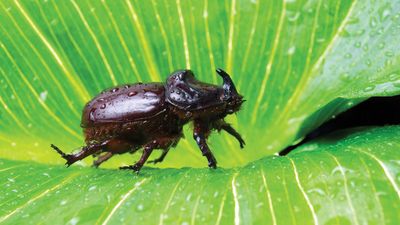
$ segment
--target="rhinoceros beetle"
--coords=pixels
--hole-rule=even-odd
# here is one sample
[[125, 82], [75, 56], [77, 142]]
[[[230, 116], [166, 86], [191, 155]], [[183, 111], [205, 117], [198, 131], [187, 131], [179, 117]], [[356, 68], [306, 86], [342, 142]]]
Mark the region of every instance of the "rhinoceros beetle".
[[50, 146], [55, 150], [65, 159], [68, 166], [90, 155], [97, 157], [92, 166], [97, 167], [116, 154], [133, 153], [143, 147], [143, 153], [139, 161], [133, 165], [121, 167], [119, 169], [131, 169], [138, 172], [142, 167], [155, 148], [163, 151], [159, 158], [149, 162], [158, 163], [163, 161], [171, 146], [175, 147], [183, 136], [182, 129], [187, 122], [194, 121], [193, 136], [203, 155], [207, 158], [209, 167], [216, 168], [217, 162], [207, 144], [207, 138], [212, 130], [225, 131], [236, 138], [243, 149], [245, 142], [237, 131], [224, 121], [225, 116], [237, 112], [244, 101], [242, 96], [238, 93], [229, 75], [220, 68], [215, 71], [223, 78], [223, 86], [219, 86], [198, 81], [191, 70], [180, 70], [173, 73], [167, 78], [166, 83], [138, 83], [119, 86], [104, 91], [87, 103], [83, 110], [81, 123], [84, 133], [86, 145], [77, 154], [66, 154], [54, 145]]

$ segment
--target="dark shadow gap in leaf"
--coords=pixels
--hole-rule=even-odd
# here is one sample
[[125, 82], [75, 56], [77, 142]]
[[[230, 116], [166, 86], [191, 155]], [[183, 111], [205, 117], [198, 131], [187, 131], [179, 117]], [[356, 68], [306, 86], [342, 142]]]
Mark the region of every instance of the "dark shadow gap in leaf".
[[372, 97], [350, 109], [327, 121], [314, 130], [309, 133], [298, 143], [290, 146], [279, 152], [280, 156], [286, 155], [296, 148], [314, 139], [339, 130], [359, 127], [368, 126], [375, 126], [396, 125], [400, 124], [400, 95], [396, 96], [388, 97]]

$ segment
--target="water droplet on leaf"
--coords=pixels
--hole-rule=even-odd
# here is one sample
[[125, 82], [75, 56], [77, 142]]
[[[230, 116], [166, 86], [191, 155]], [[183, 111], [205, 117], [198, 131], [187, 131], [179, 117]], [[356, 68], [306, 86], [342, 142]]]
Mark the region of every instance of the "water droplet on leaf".
[[391, 81], [395, 81], [399, 80], [400, 76], [399, 74], [395, 73], [389, 75], [389, 80]]
[[375, 89], [375, 86], [367, 86], [364, 90], [365, 92], [369, 92]]

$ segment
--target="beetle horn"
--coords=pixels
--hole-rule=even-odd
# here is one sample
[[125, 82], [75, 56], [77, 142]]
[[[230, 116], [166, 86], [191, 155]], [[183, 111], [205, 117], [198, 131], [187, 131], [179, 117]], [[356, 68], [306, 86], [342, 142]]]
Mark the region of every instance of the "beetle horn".
[[233, 96], [234, 95], [239, 95], [232, 80], [228, 74], [223, 70], [219, 68], [215, 70], [217, 71], [216, 72], [222, 77], [223, 81], [223, 88], [225, 92], [226, 97], [228, 98]]

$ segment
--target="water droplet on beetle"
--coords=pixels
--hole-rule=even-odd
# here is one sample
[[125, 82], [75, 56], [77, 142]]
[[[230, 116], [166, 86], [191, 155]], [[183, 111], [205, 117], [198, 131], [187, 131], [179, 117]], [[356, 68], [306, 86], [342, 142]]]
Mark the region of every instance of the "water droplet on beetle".
[[105, 109], [106, 108], [106, 104], [104, 104], [100, 106], [101, 109]]
[[119, 89], [120, 88], [114, 88], [110, 91], [113, 93], [117, 92]]
[[104, 98], [99, 98], [101, 99], [96, 100], [100, 102], [104, 101]]
[[96, 108], [95, 108], [91, 109], [91, 110], [89, 114], [89, 118], [91, 121], [95, 121], [95, 117], [94, 114], [96, 110]]
[[138, 93], [135, 91], [131, 91], [133, 92], [129, 92], [128, 95], [130, 97], [134, 96]]

